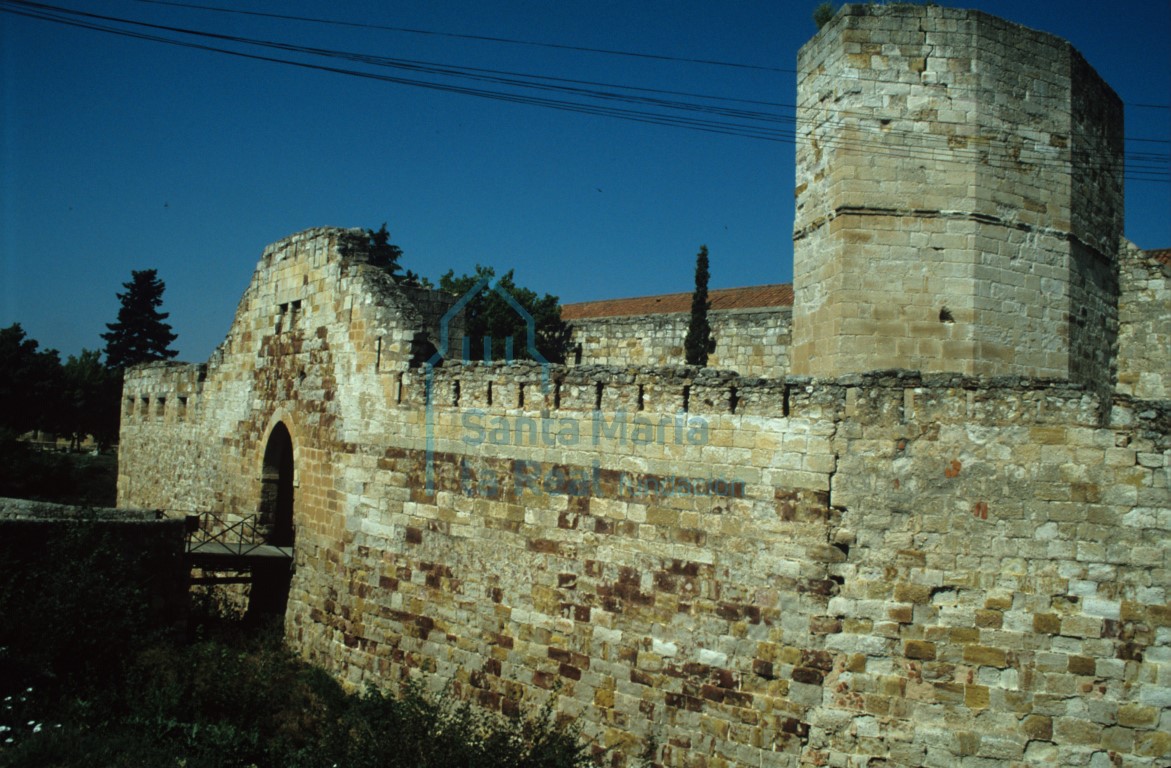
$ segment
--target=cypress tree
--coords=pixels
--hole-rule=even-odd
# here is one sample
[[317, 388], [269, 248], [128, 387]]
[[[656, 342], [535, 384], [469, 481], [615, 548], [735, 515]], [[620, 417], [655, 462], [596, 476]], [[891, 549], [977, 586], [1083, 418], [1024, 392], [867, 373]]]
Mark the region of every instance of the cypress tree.
[[689, 327], [684, 344], [687, 365], [707, 366], [708, 352], [712, 351], [713, 345], [710, 326], [707, 314], [710, 307], [708, 300], [708, 287], [709, 273], [708, 250], [706, 245], [702, 245], [696, 258], [695, 287], [692, 299]]

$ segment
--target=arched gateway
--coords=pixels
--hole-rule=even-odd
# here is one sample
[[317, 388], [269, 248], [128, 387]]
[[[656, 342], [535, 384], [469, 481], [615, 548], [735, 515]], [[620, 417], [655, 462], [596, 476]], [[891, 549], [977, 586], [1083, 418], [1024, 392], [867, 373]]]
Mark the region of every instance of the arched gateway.
[[[286, 426], [279, 421], [270, 433], [265, 449], [260, 481], [259, 522], [266, 544], [283, 548], [292, 548], [294, 544], [294, 454], [291, 436]], [[272, 562], [258, 561], [254, 566], [248, 612], [250, 616], [284, 615], [292, 574], [291, 562], [282, 559]]]

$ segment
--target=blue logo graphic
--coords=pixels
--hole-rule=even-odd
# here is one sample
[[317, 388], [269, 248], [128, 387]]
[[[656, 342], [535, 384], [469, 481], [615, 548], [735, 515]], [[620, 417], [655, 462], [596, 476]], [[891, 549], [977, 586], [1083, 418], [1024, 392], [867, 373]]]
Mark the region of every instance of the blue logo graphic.
[[[536, 347], [536, 324], [531, 314], [506, 290], [498, 284], [489, 288], [490, 278], [486, 276], [482, 278], [455, 303], [441, 318], [439, 344], [437, 350], [424, 365], [426, 372], [425, 387], [425, 469], [426, 475], [425, 490], [428, 495], [435, 495], [435, 477], [434, 458], [435, 448], [433, 384], [435, 368], [445, 359], [449, 359], [450, 323], [472, 301], [482, 293], [487, 296], [492, 290], [506, 301], [515, 313], [524, 320], [526, 332], [526, 350], [533, 360], [540, 364], [541, 372], [542, 393], [548, 395], [550, 383], [549, 363]], [[509, 336], [505, 341], [504, 361], [509, 364], [515, 363], [513, 339]], [[483, 337], [484, 362], [492, 361], [492, 337]], [[470, 361], [470, 339], [465, 336], [463, 340], [460, 359], [464, 362]]]

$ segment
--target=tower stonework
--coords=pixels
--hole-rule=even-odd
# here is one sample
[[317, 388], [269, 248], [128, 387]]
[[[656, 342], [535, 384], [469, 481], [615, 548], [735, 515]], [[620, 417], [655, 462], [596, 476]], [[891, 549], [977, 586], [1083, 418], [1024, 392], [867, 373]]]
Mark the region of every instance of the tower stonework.
[[1117, 332], [1117, 256], [1123, 221], [1123, 122], [1121, 101], [1072, 46], [1063, 40], [978, 12], [928, 6], [845, 6], [799, 53], [792, 372], [825, 377], [888, 368], [981, 375], [1024, 375], [1106, 385], [1111, 380]]

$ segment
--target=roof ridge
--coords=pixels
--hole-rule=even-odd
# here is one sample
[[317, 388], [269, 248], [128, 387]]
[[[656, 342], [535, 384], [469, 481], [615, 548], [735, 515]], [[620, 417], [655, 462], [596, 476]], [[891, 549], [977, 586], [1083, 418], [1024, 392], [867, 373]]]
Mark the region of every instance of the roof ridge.
[[[562, 319], [577, 319], [626, 316], [669, 314], [689, 311], [692, 292], [683, 291], [671, 293], [570, 303], [562, 306]], [[748, 286], [708, 289], [713, 311], [723, 310], [791, 306], [793, 302], [793, 292], [791, 283], [771, 283]]]

